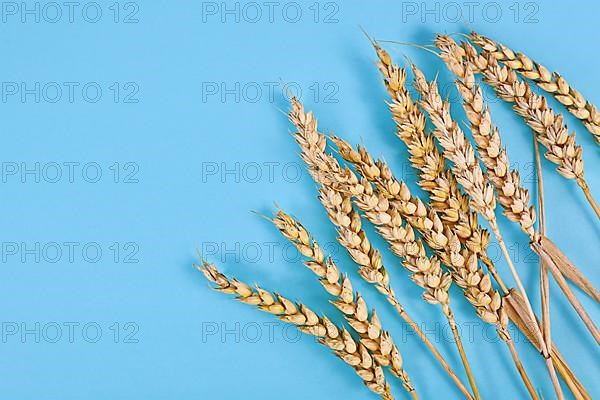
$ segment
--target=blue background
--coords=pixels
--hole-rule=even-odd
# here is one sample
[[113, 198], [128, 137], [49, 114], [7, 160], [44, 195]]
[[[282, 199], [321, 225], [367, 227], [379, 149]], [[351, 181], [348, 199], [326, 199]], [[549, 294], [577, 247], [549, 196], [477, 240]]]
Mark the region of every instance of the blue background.
[[[152, 2], [121, 4], [117, 24], [111, 2], [101, 2], [102, 17], [95, 23], [85, 21], [78, 6], [72, 24], [65, 15], [53, 24], [54, 11], [48, 8], [39, 20], [3, 9], [0, 72], [3, 81], [1, 161], [3, 170], [0, 233], [2, 243], [1, 288], [0, 395], [11, 399], [250, 398], [278, 399], [373, 398], [350, 369], [307, 336], [299, 337], [276, 320], [210, 290], [200, 274], [191, 267], [198, 249], [228, 273], [279, 292], [340, 319], [317, 282], [270, 224], [248, 211], [273, 212], [275, 202], [298, 217], [332, 253], [393, 334], [403, 353], [406, 368], [422, 398], [461, 398], [458, 391], [374, 289], [359, 280], [351, 261], [334, 243], [336, 235], [316, 197], [315, 186], [303, 168], [283, 110], [288, 109], [281, 82], [293, 83], [302, 90], [302, 101], [320, 117], [321, 126], [355, 143], [363, 141], [374, 155], [383, 155], [398, 174], [415, 186], [403, 144], [395, 138], [371, 47], [357, 26], [361, 25], [376, 38], [421, 43], [432, 41], [434, 32], [468, 32], [464, 19], [479, 30], [557, 70], [594, 103], [600, 103], [599, 59], [590, 55], [598, 35], [599, 3], [590, 1], [573, 5], [558, 1], [502, 3], [500, 17], [482, 1], [470, 17], [464, 4], [425, 3], [433, 13], [425, 13], [422, 2], [301, 2], [302, 18], [293, 24], [295, 7], [278, 2], [271, 22], [265, 5], [257, 22], [253, 9], [240, 7], [239, 15], [222, 15], [222, 2]], [[564, 180], [544, 161], [549, 234], [597, 285], [600, 225], [575, 184]], [[464, 338], [483, 397], [519, 399], [527, 396], [505, 349], [479, 321], [455, 287], [452, 293], [459, 323], [474, 322], [472, 339]], [[593, 397], [600, 394], [598, 352], [593, 340], [552, 282], [553, 339]], [[371, 236], [383, 253], [393, 284], [409, 312], [421, 322], [463, 378], [459, 360], [447, 336], [439, 310], [418, 299], [420, 292], [378, 238]], [[517, 164], [533, 190], [531, 133], [506, 104], [492, 101], [493, 118], [500, 127], [512, 161]], [[499, 218], [535, 307], [539, 309], [538, 268], [522, 233], [504, 218]], [[581, 124], [568, 115], [567, 120], [584, 149], [587, 177], [595, 197], [600, 199], [600, 152]], [[444, 90], [450, 92], [451, 77], [438, 59], [422, 51], [387, 44], [397, 62], [405, 52], [432, 77], [439, 71]], [[536, 387], [547, 399], [554, 396], [540, 358], [521, 336], [517, 345]], [[97, 163], [103, 175], [95, 184], [78, 169], [71, 184], [64, 162]], [[55, 104], [51, 82], [78, 82], [72, 103], [65, 92]], [[40, 81], [40, 98], [8, 94], [17, 83], [32, 88]], [[97, 103], [83, 97], [81, 88], [90, 81], [103, 90]], [[80, 250], [89, 243], [103, 251], [98, 262]], [[512, 282], [495, 244], [490, 249], [507, 281]], [[600, 315], [597, 305], [578, 292], [596, 321]], [[61, 179], [52, 184], [51, 163], [63, 165]], [[40, 163], [40, 179], [19, 173]], [[65, 252], [64, 242], [78, 242], [72, 261]], [[408, 398], [397, 381], [389, 378], [397, 398]], [[53, 262], [52, 243], [58, 243], [64, 253]], [[222, 96], [221, 83], [239, 92]], [[71, 341], [66, 326], [76, 323]], [[456, 19], [456, 4], [465, 17]], [[113, 163], [121, 172], [115, 182]], [[115, 101], [115, 81], [121, 90]], [[115, 260], [114, 242], [121, 249]], [[6, 172], [17, 165], [17, 175]]]

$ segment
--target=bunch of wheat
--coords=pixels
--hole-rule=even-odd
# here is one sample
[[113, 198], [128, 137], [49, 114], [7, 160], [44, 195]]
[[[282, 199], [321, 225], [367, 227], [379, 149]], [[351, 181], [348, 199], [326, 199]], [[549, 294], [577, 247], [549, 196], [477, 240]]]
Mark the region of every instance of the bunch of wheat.
[[[474, 146], [451, 116], [450, 103], [442, 99], [436, 81], [428, 81], [418, 67], [410, 62], [414, 77], [414, 86], [420, 97], [414, 101], [408, 89], [406, 70], [392, 62], [390, 55], [375, 41], [371, 40], [377, 54], [377, 64], [391, 99], [389, 106], [400, 138], [408, 148], [411, 164], [418, 170], [419, 184], [429, 195], [429, 202], [412, 195], [405, 182], [396, 179], [388, 164], [371, 156], [364, 146], [354, 147], [337, 135], [326, 136], [318, 130], [317, 119], [292, 97], [289, 118], [296, 129], [294, 136], [301, 150], [301, 156], [318, 187], [319, 199], [337, 230], [338, 240], [357, 266], [359, 276], [375, 286], [422, 341], [467, 399], [481, 398], [462, 342], [451, 305], [450, 286], [455, 283], [483, 321], [494, 325], [499, 336], [507, 346], [517, 370], [531, 398], [540, 398], [521, 361], [508, 327], [511, 320], [541, 353], [558, 399], [564, 399], [557, 372], [577, 399], [592, 399], [552, 342], [550, 326], [549, 286], [546, 271], [550, 272], [599, 344], [600, 334], [567, 282], [566, 277], [599, 302], [600, 294], [573, 263], [546, 237], [542, 182], [538, 183], [538, 210], [532, 205], [528, 190], [522, 186], [519, 171], [510, 167], [509, 158], [474, 75], [481, 74], [501, 98], [514, 104], [514, 109], [534, 131], [535, 151], [539, 156], [537, 142], [546, 147], [546, 158], [558, 165], [558, 171], [567, 178], [575, 180], [600, 218], [600, 213], [584, 177], [582, 150], [564, 124], [562, 116], [551, 110], [544, 97], [534, 94], [528, 84], [516, 75], [532, 80], [555, 97], [584, 124], [600, 144], [600, 116], [595, 107], [559, 75], [490, 39], [473, 32], [459, 45], [447, 35], [437, 35], [434, 51], [457, 77], [456, 83], [474, 140]], [[413, 399], [418, 399], [417, 390], [410, 380], [398, 347], [374, 310], [370, 311], [364, 296], [354, 292], [351, 281], [324, 252], [301, 222], [280, 210], [270, 220], [306, 259], [305, 266], [314, 273], [351, 329], [335, 326], [327, 316], [318, 316], [304, 305], [227, 277], [205, 261], [199, 268], [220, 292], [236, 295], [237, 299], [266, 311], [316, 337], [355, 370], [369, 389], [385, 399], [394, 399], [384, 375], [384, 367], [398, 378]], [[414, 282], [424, 290], [422, 299], [439, 306], [450, 327], [472, 391], [466, 388], [445, 358], [410, 316], [398, 299], [379, 251], [374, 248], [363, 228], [363, 217], [374, 225]], [[518, 224], [531, 241], [531, 248], [541, 257], [542, 323], [538, 320], [521, 279], [505, 244], [495, 215], [496, 203], [500, 204], [506, 217]], [[478, 214], [488, 221], [519, 290], [507, 286], [487, 253], [490, 235], [479, 223]], [[339, 161], [328, 149], [328, 143], [332, 144], [343, 161]], [[427, 130], [427, 119], [435, 127]], [[538, 174], [542, 170], [538, 156]]]

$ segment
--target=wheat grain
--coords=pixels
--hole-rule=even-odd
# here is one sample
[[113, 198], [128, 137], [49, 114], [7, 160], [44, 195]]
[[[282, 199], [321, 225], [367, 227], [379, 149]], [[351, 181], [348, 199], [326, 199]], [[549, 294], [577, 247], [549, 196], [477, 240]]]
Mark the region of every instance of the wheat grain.
[[472, 31], [469, 37], [473, 42], [509, 68], [519, 73], [524, 77], [532, 80], [541, 88], [545, 91], [551, 94], [562, 104], [568, 109], [568, 111], [581, 121], [593, 136], [597, 144], [600, 144], [600, 114], [595, 106], [587, 100], [580, 92], [575, 89], [557, 72], [552, 73], [544, 66], [532, 60], [524, 54], [519, 52], [516, 53], [507, 47], [489, 38]]
[[215, 290], [226, 294], [235, 295], [237, 300], [257, 307], [261, 310], [274, 315], [282, 321], [294, 325], [302, 332], [318, 338], [319, 342], [329, 348], [341, 359], [355, 370], [369, 389], [386, 400], [393, 400], [388, 383], [387, 383], [382, 369], [365, 345], [359, 341], [355, 341], [346, 329], [338, 327], [325, 316], [319, 316], [303, 304], [295, 303], [278, 294], [273, 294], [259, 287], [253, 288], [247, 284], [236, 279], [230, 279], [216, 269], [214, 265], [203, 261], [201, 266], [196, 264], [197, 269], [203, 273], [207, 280], [215, 285]]
[[328, 293], [336, 298], [332, 303], [344, 314], [347, 321], [361, 338], [361, 342], [367, 347], [375, 359], [380, 365], [389, 367], [391, 372], [401, 380], [405, 388], [413, 397], [418, 398], [407, 373], [403, 368], [403, 361], [399, 351], [388, 332], [384, 331], [374, 309], [369, 316], [369, 309], [363, 297], [359, 294], [354, 294], [353, 287], [349, 278], [341, 274], [338, 267], [330, 257], [326, 259], [319, 245], [301, 223], [280, 210], [272, 220], [274, 224], [287, 239], [308, 259], [305, 264], [319, 279], [322, 285]]
[[301, 103], [296, 99], [292, 97], [289, 118], [297, 129], [295, 137], [301, 149], [301, 156], [307, 165], [312, 176], [320, 186], [319, 193], [319, 198], [327, 211], [329, 218], [338, 230], [338, 240], [347, 251], [359, 267], [359, 273], [363, 279], [374, 285], [381, 294], [385, 295], [387, 299], [394, 307], [399, 314], [417, 334], [467, 399], [473, 398], [469, 392], [435, 346], [422, 331], [418, 324], [412, 319], [398, 300], [393, 290], [389, 284], [389, 276], [381, 261], [381, 254], [372, 248], [366, 234], [362, 229], [362, 222], [359, 215], [352, 206], [351, 195], [341, 190], [339, 182], [335, 182], [330, 178], [330, 174], [337, 174], [336, 180], [343, 179], [345, 183], [356, 181], [356, 176], [348, 171], [343, 170], [335, 158], [326, 152], [326, 137], [317, 130], [317, 122], [312, 113], [306, 113]]

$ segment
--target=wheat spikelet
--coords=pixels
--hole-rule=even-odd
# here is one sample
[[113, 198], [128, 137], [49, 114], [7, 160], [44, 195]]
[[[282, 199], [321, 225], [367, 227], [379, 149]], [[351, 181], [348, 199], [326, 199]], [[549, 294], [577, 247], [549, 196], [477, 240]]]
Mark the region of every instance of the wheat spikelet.
[[325, 316], [321, 317], [304, 305], [293, 302], [278, 294], [273, 294], [259, 287], [254, 288], [236, 279], [230, 279], [216, 269], [213, 265], [203, 261], [203, 266], [196, 266], [204, 275], [208, 281], [214, 284], [216, 290], [226, 294], [235, 295], [238, 301], [255, 306], [259, 309], [274, 315], [282, 321], [294, 325], [302, 332], [318, 338], [319, 342], [332, 350], [337, 356], [354, 369], [369, 389], [386, 400], [393, 400], [388, 383], [386, 381], [382, 368], [372, 356], [366, 346], [359, 341], [355, 341], [346, 329], [338, 327]]
[[331, 258], [326, 259], [319, 245], [301, 223], [280, 210], [272, 220], [274, 224], [287, 239], [296, 246], [301, 253], [308, 259], [304, 264], [314, 273], [318, 276], [321, 283], [327, 292], [336, 298], [332, 303], [342, 312], [350, 325], [361, 338], [361, 343], [367, 347], [379, 365], [389, 367], [391, 372], [401, 380], [405, 388], [416, 398], [416, 392], [406, 372], [403, 368], [403, 361], [399, 351], [388, 332], [384, 331], [374, 309], [369, 316], [369, 309], [363, 297], [359, 294], [354, 294], [351, 282], [347, 276], [341, 274], [337, 266]]
[[532, 60], [524, 54], [519, 52], [516, 53], [507, 47], [489, 38], [472, 31], [469, 36], [472, 41], [478, 46], [490, 54], [497, 60], [501, 62], [509, 68], [519, 73], [524, 77], [532, 80], [541, 88], [545, 91], [551, 94], [585, 125], [587, 129], [593, 136], [596, 142], [600, 145], [600, 114], [595, 106], [584, 98], [582, 94], [571, 86], [559, 73], [555, 72], [551, 73], [547, 68]]
[[536, 95], [528, 83], [518, 78], [516, 72], [508, 67], [499, 65], [494, 55], [484, 50], [480, 56], [474, 46], [467, 42], [463, 42], [463, 48], [469, 60], [484, 77], [485, 82], [493, 87], [499, 97], [508, 102], [513, 104], [513, 108], [537, 134], [537, 139], [547, 150], [544, 157], [558, 165], [557, 170], [561, 175], [568, 179], [574, 179], [583, 192], [596, 214], [600, 219], [600, 209], [593, 198], [588, 185], [584, 177], [584, 162], [582, 158], [582, 149], [576, 142], [574, 133], [570, 134], [561, 114], [556, 114], [548, 105], [545, 97]]
[[[385, 295], [387, 299], [394, 307], [399, 314], [417, 334], [466, 398], [471, 400], [472, 396], [435, 346], [408, 314], [397, 298], [389, 283], [389, 277], [386, 270], [381, 261], [381, 254], [372, 248], [366, 234], [362, 229], [362, 222], [360, 216], [353, 208], [350, 194], [340, 188], [342, 184], [340, 180], [345, 184], [357, 181], [356, 176], [349, 171], [343, 170], [335, 158], [326, 152], [326, 137], [317, 130], [317, 122], [312, 113], [304, 111], [302, 104], [296, 99], [292, 97], [289, 118], [297, 130], [295, 137], [301, 149], [301, 155], [315, 181], [320, 185], [319, 198], [327, 211], [329, 218], [338, 230], [338, 240], [347, 251], [359, 267], [359, 273], [363, 279], [374, 285], [381, 294]], [[336, 175], [337, 182], [330, 179], [332, 174]]]

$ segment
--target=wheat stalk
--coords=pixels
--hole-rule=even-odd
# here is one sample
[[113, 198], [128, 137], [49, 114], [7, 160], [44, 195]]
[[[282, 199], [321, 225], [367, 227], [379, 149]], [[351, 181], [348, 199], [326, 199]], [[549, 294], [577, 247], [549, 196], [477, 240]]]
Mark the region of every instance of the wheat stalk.
[[370, 316], [367, 304], [360, 294], [354, 294], [352, 283], [348, 277], [341, 274], [339, 269], [331, 258], [326, 259], [320, 246], [301, 223], [284, 212], [279, 210], [271, 221], [279, 230], [307, 259], [305, 265], [319, 278], [320, 282], [326, 291], [336, 298], [332, 303], [343, 313], [348, 323], [360, 337], [362, 342], [369, 350], [379, 364], [390, 368], [391, 372], [402, 381], [405, 388], [414, 399], [419, 399], [406, 371], [403, 368], [403, 362], [400, 352], [388, 332], [383, 330], [379, 319], [373, 308]]
[[[458, 184], [453, 174], [445, 169], [445, 161], [435, 145], [433, 136], [425, 131], [425, 115], [414, 102], [405, 86], [406, 76], [405, 70], [392, 62], [388, 53], [374, 41], [371, 41], [378, 56], [378, 67], [384, 78], [384, 84], [392, 100], [389, 107], [397, 126], [397, 135], [406, 145], [411, 156], [410, 160], [419, 173], [419, 185], [431, 194], [430, 206], [437, 211], [445, 226], [449, 226], [463, 244], [478, 255], [501, 288], [507, 301], [511, 301], [513, 290], [509, 291], [486, 253], [489, 235], [478, 223], [477, 213], [469, 211], [468, 199], [458, 188]], [[577, 398], [585, 398], [580, 395], [582, 386], [562, 359], [556, 357], [556, 350], [552, 347], [551, 352], [554, 361], [566, 382]], [[526, 313], [526, 306], [518, 308]], [[539, 348], [539, 342], [530, 341]], [[524, 314], [522, 318], [529, 319]], [[573, 266], [572, 271], [577, 271]]]
[[325, 316], [319, 316], [303, 304], [295, 303], [278, 294], [273, 294], [259, 287], [253, 288], [247, 284], [234, 278], [229, 278], [217, 270], [215, 266], [202, 260], [202, 265], [195, 265], [197, 269], [203, 273], [207, 280], [215, 285], [215, 290], [226, 294], [235, 295], [238, 301], [255, 306], [259, 309], [274, 315], [282, 321], [296, 326], [301, 332], [316, 337], [321, 344], [331, 349], [337, 356], [354, 369], [369, 389], [386, 400], [393, 400], [388, 383], [386, 381], [382, 368], [371, 354], [365, 344], [360, 341], [355, 341], [346, 329], [338, 327]]
[[[532, 327], [537, 323], [539, 326], [539, 321], [532, 321], [528, 319], [528, 315], [524, 301], [514, 289], [510, 289], [510, 294], [503, 296], [505, 309], [510, 319], [534, 346], [537, 350], [541, 349], [538, 337], [533, 331]], [[551, 355], [554, 365], [566, 382], [576, 399], [587, 400], [591, 400], [591, 396], [586, 391], [582, 384], [578, 380], [556, 347], [553, 347]]]
[[357, 178], [351, 173], [346, 175], [335, 158], [326, 152], [326, 137], [317, 130], [317, 122], [312, 113], [305, 111], [303, 106], [296, 98], [292, 98], [289, 119], [295, 126], [297, 130], [295, 137], [301, 149], [301, 156], [307, 165], [312, 176], [320, 186], [319, 197], [327, 212], [330, 219], [337, 229], [339, 242], [348, 252], [359, 267], [359, 273], [364, 280], [374, 285], [380, 293], [384, 295], [403, 319], [417, 334], [467, 399], [473, 398], [470, 393], [434, 345], [409, 315], [399, 301], [389, 283], [389, 276], [382, 263], [380, 253], [372, 248], [366, 234], [363, 230], [360, 216], [353, 208], [350, 195], [340, 189], [339, 185], [330, 178], [330, 174], [336, 174], [338, 179], [342, 178], [351, 181]]
[[582, 157], [582, 150], [575, 140], [575, 133], [570, 134], [561, 114], [556, 114], [548, 105], [545, 97], [534, 94], [529, 84], [518, 77], [515, 71], [505, 66], [499, 65], [494, 55], [484, 50], [480, 56], [471, 44], [464, 42], [463, 46], [466, 56], [483, 76], [486, 83], [493, 87], [499, 97], [504, 100], [513, 104], [513, 108], [537, 134], [537, 139], [547, 150], [545, 157], [557, 165], [557, 171], [566, 178], [575, 180], [598, 217], [600, 219], [600, 208], [594, 200], [584, 176], [584, 163]]
[[557, 72], [552, 73], [544, 66], [532, 60], [524, 54], [519, 52], [516, 53], [507, 47], [489, 38], [472, 31], [469, 38], [478, 46], [490, 54], [497, 60], [524, 77], [532, 80], [541, 88], [545, 91], [551, 94], [562, 104], [568, 109], [568, 111], [581, 121], [593, 136], [596, 142], [600, 145], [600, 114], [595, 106], [584, 97], [580, 92], [575, 89]]
[[[335, 143], [344, 159], [354, 165], [364, 178], [359, 184], [362, 188], [355, 187], [348, 190], [353, 193], [362, 193], [356, 202], [365, 213], [375, 213], [371, 220], [377, 225], [390, 218], [382, 214], [404, 218], [423, 235], [426, 242], [449, 268], [454, 282], [461, 287], [466, 298], [474, 307], [478, 316], [484, 321], [495, 325], [500, 338], [507, 344], [516, 367], [532, 398], [539, 399], [518, 356], [511, 336], [508, 330], [508, 318], [502, 307], [502, 297], [492, 286], [490, 277], [477, 265], [477, 255], [462, 245], [457, 236], [436, 217], [436, 213], [419, 200], [411, 196], [407, 186], [394, 178], [388, 166], [381, 161], [373, 162], [371, 157], [363, 157], [366, 152], [354, 151], [350, 145], [337, 137]], [[375, 185], [377, 193], [373, 190], [371, 185]]]

